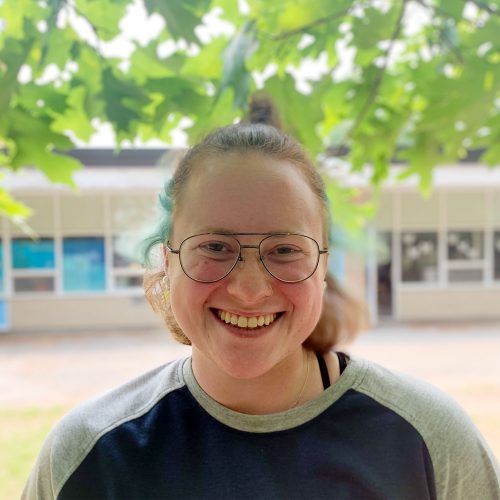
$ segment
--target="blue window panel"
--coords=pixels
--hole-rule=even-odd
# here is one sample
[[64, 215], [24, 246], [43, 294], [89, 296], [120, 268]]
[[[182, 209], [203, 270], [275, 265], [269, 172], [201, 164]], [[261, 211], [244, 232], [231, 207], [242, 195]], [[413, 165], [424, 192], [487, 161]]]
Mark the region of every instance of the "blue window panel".
[[73, 237], [63, 239], [63, 291], [104, 291], [106, 287], [105, 252], [104, 239], [99, 237]]
[[12, 240], [13, 266], [14, 269], [54, 269], [55, 265], [55, 259], [54, 242], [52, 238], [42, 238], [38, 240], [34, 240], [27, 238], [17, 238]]
[[0, 300], [0, 328], [5, 328], [9, 326], [8, 311], [7, 305], [6, 301], [2, 300]]

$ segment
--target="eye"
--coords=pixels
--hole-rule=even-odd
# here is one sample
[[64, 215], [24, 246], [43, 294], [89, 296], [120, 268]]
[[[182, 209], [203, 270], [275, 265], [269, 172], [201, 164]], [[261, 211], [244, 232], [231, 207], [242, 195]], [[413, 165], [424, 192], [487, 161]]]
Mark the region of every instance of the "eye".
[[231, 241], [215, 240], [198, 241], [195, 251], [198, 256], [206, 259], [217, 260], [221, 260], [234, 259], [238, 252], [238, 245]]
[[233, 252], [233, 249], [228, 246], [227, 244], [220, 242], [207, 242], [200, 245], [200, 249], [213, 253], [218, 253]]
[[274, 249], [273, 252], [277, 254], [278, 255], [289, 255], [302, 251], [299, 249], [291, 246], [287, 246], [283, 245]]
[[293, 261], [303, 257], [304, 253], [302, 249], [293, 245], [287, 244], [281, 244], [283, 245], [276, 246], [270, 249], [266, 252], [266, 259], [274, 261], [279, 261], [284, 262]]

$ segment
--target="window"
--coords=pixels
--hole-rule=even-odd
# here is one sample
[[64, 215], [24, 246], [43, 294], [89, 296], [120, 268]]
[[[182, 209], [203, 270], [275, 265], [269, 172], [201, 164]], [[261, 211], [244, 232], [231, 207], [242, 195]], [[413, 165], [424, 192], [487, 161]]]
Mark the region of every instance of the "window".
[[401, 235], [401, 248], [402, 282], [434, 283], [438, 281], [438, 265], [437, 234], [433, 232], [403, 232]]
[[106, 282], [104, 240], [102, 237], [69, 237], [63, 239], [63, 289], [70, 292], [79, 291], [104, 291], [106, 288]]
[[41, 238], [37, 240], [33, 240], [29, 238], [13, 238], [12, 243], [13, 279], [14, 291], [21, 293], [29, 293], [52, 292], [55, 288], [55, 259], [54, 240], [51, 238]]
[[496, 231], [495, 230], [493, 239], [494, 249], [494, 279], [496, 280], [500, 280], [500, 231]]
[[114, 287], [117, 289], [142, 288], [143, 270], [140, 261], [139, 249], [140, 243], [136, 235], [124, 234], [113, 237], [113, 279]]
[[484, 278], [485, 261], [484, 258], [484, 233], [481, 231], [449, 231], [447, 240], [448, 252], [448, 282], [453, 283], [476, 282], [482, 282]]
[[54, 246], [53, 238], [42, 238], [38, 240], [34, 240], [27, 238], [17, 238], [12, 240], [13, 256], [13, 269], [53, 269], [55, 265]]

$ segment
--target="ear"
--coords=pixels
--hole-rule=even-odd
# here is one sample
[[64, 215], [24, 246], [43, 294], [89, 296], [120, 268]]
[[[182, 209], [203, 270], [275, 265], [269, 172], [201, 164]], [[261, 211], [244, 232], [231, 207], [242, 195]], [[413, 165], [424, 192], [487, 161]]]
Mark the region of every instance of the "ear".
[[163, 260], [162, 258], [163, 263], [163, 267], [165, 274], [167, 274], [168, 266], [168, 255], [169, 255], [167, 251], [166, 246], [165, 244], [162, 244], [162, 248]]
[[320, 260], [320, 267], [318, 270], [323, 280], [325, 280], [328, 273], [328, 258], [329, 254], [328, 254], [324, 257], [327, 257]]

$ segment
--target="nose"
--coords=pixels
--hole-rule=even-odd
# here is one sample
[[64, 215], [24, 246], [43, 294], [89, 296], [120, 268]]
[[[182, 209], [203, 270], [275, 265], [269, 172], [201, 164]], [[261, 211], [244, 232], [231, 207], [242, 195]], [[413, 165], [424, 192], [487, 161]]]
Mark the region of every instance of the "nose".
[[271, 282], [273, 278], [265, 269], [257, 254], [255, 257], [249, 251], [242, 260], [238, 261], [237, 265], [230, 274], [227, 289], [228, 293], [242, 302], [249, 303], [256, 303], [272, 295], [273, 291]]

